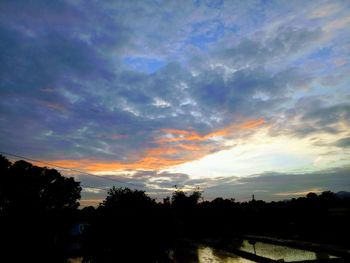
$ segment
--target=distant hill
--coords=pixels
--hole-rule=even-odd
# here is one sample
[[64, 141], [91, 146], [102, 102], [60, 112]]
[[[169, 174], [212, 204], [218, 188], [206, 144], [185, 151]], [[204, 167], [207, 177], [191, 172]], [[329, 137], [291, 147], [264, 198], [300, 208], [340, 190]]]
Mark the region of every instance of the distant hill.
[[341, 192], [337, 192], [336, 195], [337, 197], [342, 198], [350, 198], [350, 192], [344, 191], [339, 191]]

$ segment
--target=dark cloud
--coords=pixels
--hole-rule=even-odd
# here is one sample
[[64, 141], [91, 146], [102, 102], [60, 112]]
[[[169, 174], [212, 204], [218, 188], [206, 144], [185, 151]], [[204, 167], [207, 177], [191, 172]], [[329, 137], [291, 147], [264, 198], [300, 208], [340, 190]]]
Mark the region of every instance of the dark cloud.
[[[288, 101], [294, 92], [298, 91], [299, 87], [311, 82], [309, 77], [303, 72], [296, 67], [289, 65], [286, 68], [285, 62], [282, 62], [286, 55], [297, 52], [301, 49], [313, 43], [322, 35], [320, 29], [310, 30], [299, 28], [284, 27], [278, 28], [274, 34], [254, 39], [243, 39], [238, 44], [231, 47], [224, 43], [219, 52], [216, 51], [212, 53], [210, 58], [205, 57], [204, 60], [198, 59], [193, 66], [201, 68], [197, 76], [192, 78], [190, 84], [190, 95], [198, 104], [205, 116], [213, 114], [213, 112], [222, 117], [228, 113], [232, 116], [237, 115], [244, 115], [248, 117], [257, 116], [259, 113], [267, 118], [271, 115], [275, 114], [276, 111], [280, 111], [279, 107]], [[212, 67], [208, 67], [207, 63], [211, 63]], [[279, 67], [276, 71], [277, 63]]]
[[[86, 174], [75, 176], [78, 181], [80, 181], [83, 188], [82, 197], [83, 200], [96, 200], [96, 199], [103, 200], [105, 197], [107, 192], [112, 186], [119, 187], [128, 187], [128, 188], [146, 191], [149, 195], [155, 198], [163, 198], [170, 195], [176, 189], [175, 186], [180, 188], [185, 186], [185, 182], [189, 180], [189, 176], [181, 173], [176, 173], [152, 171], [130, 171], [129, 175], [104, 175], [100, 177]], [[99, 202], [94, 201], [94, 205]]]
[[[108, 189], [113, 185], [120, 187], [128, 187], [146, 191], [150, 195], [159, 199], [169, 196], [176, 190], [175, 186], [186, 191], [193, 191], [197, 189], [203, 192], [204, 199], [211, 200], [217, 197], [234, 198], [238, 201], [243, 201], [250, 200], [253, 194], [257, 198], [265, 201], [282, 200], [302, 196], [311, 191], [317, 192], [330, 190], [334, 192], [343, 191], [349, 191], [350, 188], [349, 167], [341, 167], [312, 172], [304, 173], [284, 173], [268, 172], [261, 174], [244, 177], [223, 177], [194, 179], [190, 179], [188, 175], [180, 173], [149, 171], [139, 171], [132, 175], [128, 179], [123, 176], [104, 176], [108, 179], [93, 177], [86, 175], [78, 176], [77, 180], [81, 180], [83, 186], [92, 186], [101, 189]], [[89, 199], [104, 198], [106, 190], [96, 190], [88, 188], [84, 193], [84, 198]], [[119, 180], [120, 182], [112, 181]]]
[[280, 63], [282, 59], [291, 54], [293, 54], [303, 49], [307, 46], [317, 41], [322, 35], [321, 29], [318, 28], [310, 29], [294, 27], [290, 25], [284, 25], [279, 27], [271, 34], [266, 34], [266, 32], [258, 32], [251, 38], [242, 38], [239, 43], [233, 46], [228, 46], [225, 39], [222, 44], [225, 47], [213, 54], [214, 62], [216, 57], [218, 63], [222, 63], [223, 61], [227, 64], [239, 68], [249, 66], [255, 67], [258, 65], [264, 65], [268, 67], [275, 66], [269, 63]]
[[335, 145], [342, 148], [346, 148], [350, 147], [350, 137], [345, 137], [347, 138], [343, 138], [338, 140], [333, 144]]
[[350, 104], [346, 103], [343, 104], [333, 105], [332, 106], [316, 108], [304, 113], [301, 120], [307, 122], [313, 122], [316, 126], [321, 127], [331, 126], [343, 120], [347, 121], [350, 120]]
[[337, 134], [345, 131], [344, 129], [340, 124], [348, 126], [350, 123], [350, 104], [346, 103], [346, 102], [333, 105], [328, 105], [329, 101], [321, 97], [306, 96], [300, 99], [295, 103], [294, 107], [286, 110], [279, 116], [275, 119], [279, 118], [274, 124], [271, 129], [271, 134], [275, 135], [282, 134], [290, 134], [301, 137], [323, 133]]
[[232, 178], [232, 183], [218, 183], [205, 189], [204, 194], [207, 198], [213, 198], [219, 195], [229, 198], [235, 198], [238, 200], [250, 200], [252, 193], [259, 199], [268, 201], [275, 200], [280, 200], [305, 195], [304, 192], [312, 191], [314, 190], [323, 191], [330, 190], [336, 192], [344, 190], [347, 191], [350, 189], [349, 167], [344, 167], [306, 173], [265, 173], [260, 175], [256, 175], [243, 178]]

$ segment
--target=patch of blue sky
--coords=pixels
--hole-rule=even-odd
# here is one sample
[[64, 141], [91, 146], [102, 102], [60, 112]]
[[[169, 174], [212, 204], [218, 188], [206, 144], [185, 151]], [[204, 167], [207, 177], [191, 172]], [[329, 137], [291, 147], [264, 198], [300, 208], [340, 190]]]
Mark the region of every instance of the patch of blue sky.
[[315, 51], [308, 56], [307, 57], [306, 59], [312, 59], [319, 60], [331, 57], [333, 55], [333, 51], [332, 47], [323, 47], [325, 48], [321, 48]]
[[332, 98], [334, 98], [335, 93], [335, 89], [334, 87], [330, 88], [326, 86], [321, 83], [315, 83], [311, 85], [311, 87], [304, 91], [298, 91], [294, 98], [296, 101], [300, 99], [302, 99], [306, 97], [316, 97], [320, 99], [322, 99], [322, 98], [330, 103], [332, 102]]
[[156, 58], [139, 57], [135, 56], [128, 56], [123, 58], [123, 63], [129, 68], [135, 71], [143, 72], [144, 73], [151, 74], [157, 71], [166, 65], [166, 61]]
[[333, 55], [332, 48], [327, 47], [325, 48], [321, 48], [313, 52], [302, 56], [292, 61], [291, 62], [291, 66], [298, 67], [303, 67], [309, 63], [314, 62], [322, 61], [322, 64], [325, 65], [325, 61], [332, 59]]
[[192, 26], [192, 30], [191, 37], [185, 43], [193, 45], [205, 51], [208, 47], [208, 45], [216, 42], [221, 38], [224, 36], [225, 30], [223, 23], [221, 21], [214, 19], [215, 20], [204, 21], [206, 22], [197, 23]]
[[224, 5], [224, 0], [196, 0], [192, 3], [197, 7], [200, 7], [198, 6], [204, 5], [210, 8], [216, 8], [218, 9], [223, 7]]
[[230, 33], [237, 33], [241, 30], [240, 29], [237, 25], [228, 25], [230, 26], [225, 26], [225, 31], [229, 32]]
[[265, 16], [264, 12], [254, 12], [254, 13], [250, 18], [254, 26], [256, 26], [258, 28], [262, 26], [266, 21], [266, 14]]
[[207, 0], [209, 1], [205, 1], [207, 2], [205, 3], [207, 7], [211, 8], [215, 8], [219, 9], [223, 7], [224, 5], [224, 0]]

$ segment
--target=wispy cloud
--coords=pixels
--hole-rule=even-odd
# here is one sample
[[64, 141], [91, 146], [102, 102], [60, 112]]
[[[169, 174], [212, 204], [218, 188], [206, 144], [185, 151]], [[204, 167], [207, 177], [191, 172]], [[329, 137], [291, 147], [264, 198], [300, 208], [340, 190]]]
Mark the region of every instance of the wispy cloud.
[[332, 3], [334, 4], [330, 4], [318, 7], [318, 8], [311, 13], [311, 18], [318, 18], [327, 17], [332, 15], [336, 13], [340, 10], [341, 10], [341, 6], [336, 3]]

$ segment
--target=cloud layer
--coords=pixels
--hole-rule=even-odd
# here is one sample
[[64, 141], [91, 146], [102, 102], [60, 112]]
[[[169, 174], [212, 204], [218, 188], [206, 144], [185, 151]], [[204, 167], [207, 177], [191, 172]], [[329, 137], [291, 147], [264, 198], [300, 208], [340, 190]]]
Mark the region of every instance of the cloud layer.
[[241, 202], [251, 200], [253, 193], [256, 199], [268, 201], [274, 201], [284, 199], [289, 199], [304, 196], [311, 191], [317, 193], [331, 189], [334, 193], [350, 187], [349, 167], [345, 167], [306, 173], [280, 173], [268, 172], [245, 177], [219, 177], [213, 178], [191, 179], [188, 175], [180, 173], [175, 173], [140, 171], [130, 176], [126, 179], [124, 175], [117, 178], [125, 183], [112, 182], [107, 179], [102, 180], [84, 176], [80, 177], [83, 185], [97, 185], [100, 189], [86, 188], [83, 193], [84, 199], [90, 200], [90, 203], [95, 205], [104, 198], [106, 191], [102, 189], [107, 189], [113, 184], [121, 187], [130, 186], [126, 183], [133, 181], [132, 187], [142, 190], [147, 190], [149, 195], [160, 201], [174, 192], [176, 188], [191, 192], [200, 189], [205, 200], [212, 200], [217, 197], [232, 198]]
[[[0, 95], [0, 150], [49, 161], [57, 165], [87, 170], [91, 172], [130, 170], [162, 170], [197, 160], [209, 155], [249, 142], [250, 138], [261, 129], [268, 129], [269, 139], [283, 136], [313, 140], [315, 147], [329, 148], [335, 162], [348, 157], [350, 108], [349, 73], [350, 29], [349, 3], [342, 1], [266, 1], [162, 1], [105, 1], [101, 2], [64, 0], [58, 1], [2, 1], [0, 8], [2, 15], [0, 19]], [[270, 170], [278, 171], [280, 167], [277, 163]]]

